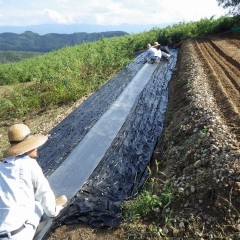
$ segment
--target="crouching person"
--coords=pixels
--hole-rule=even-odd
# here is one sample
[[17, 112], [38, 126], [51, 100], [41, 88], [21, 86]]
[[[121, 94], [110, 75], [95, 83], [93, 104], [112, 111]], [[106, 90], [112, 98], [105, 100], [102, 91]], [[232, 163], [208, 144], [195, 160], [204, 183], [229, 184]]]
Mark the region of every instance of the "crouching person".
[[11, 145], [4, 153], [4, 158], [0, 165], [0, 240], [4, 239], [19, 240], [32, 240], [43, 213], [50, 217], [56, 217], [64, 206], [56, 205], [56, 200], [53, 192], [48, 182], [36, 160], [34, 160], [38, 157], [37, 148], [44, 144], [47, 140], [47, 136], [37, 135], [31, 135], [30, 129], [24, 124], [13, 124], [8, 131], [8, 137]]
[[159, 63], [161, 58], [161, 51], [154, 46], [152, 46], [149, 44], [147, 44], [147, 48], [148, 48], [146, 52], [145, 53], [144, 58], [144, 62], [147, 62], [152, 64], [155, 63]]

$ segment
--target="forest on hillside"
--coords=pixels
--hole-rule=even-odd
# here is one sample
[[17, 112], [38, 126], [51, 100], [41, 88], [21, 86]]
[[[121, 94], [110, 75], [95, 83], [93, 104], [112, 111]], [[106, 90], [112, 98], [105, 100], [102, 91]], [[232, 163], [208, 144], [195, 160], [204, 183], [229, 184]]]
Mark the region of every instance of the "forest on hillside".
[[14, 51], [22, 51], [43, 52], [47, 52], [65, 47], [66, 46], [72, 46], [80, 44], [87, 42], [91, 42], [99, 40], [103, 38], [116, 37], [121, 36], [128, 35], [128, 33], [121, 31], [111, 31], [95, 33], [90, 33], [82, 32], [70, 34], [61, 34], [53, 33], [42, 35], [29, 31], [19, 34], [6, 32], [0, 34], [0, 50], [9, 51], [9, 50]]

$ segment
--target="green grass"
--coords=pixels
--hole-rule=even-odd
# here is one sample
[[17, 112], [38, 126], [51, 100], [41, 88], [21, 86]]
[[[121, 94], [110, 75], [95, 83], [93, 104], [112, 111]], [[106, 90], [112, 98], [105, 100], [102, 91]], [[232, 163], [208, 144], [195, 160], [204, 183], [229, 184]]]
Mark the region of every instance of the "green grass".
[[148, 168], [150, 177], [146, 183], [143, 189], [135, 199], [131, 200], [125, 202], [123, 206], [125, 220], [129, 221], [133, 221], [139, 218], [143, 219], [146, 217], [154, 218], [158, 219], [161, 212], [169, 206], [174, 198], [175, 197], [173, 191], [171, 184], [168, 180], [162, 180], [165, 176], [159, 169], [159, 164], [157, 160], [155, 160], [153, 168], [154, 174], [150, 167]]
[[147, 43], [152, 43], [156, 40], [162, 44], [172, 44], [187, 38], [205, 36], [209, 34], [213, 34], [228, 30], [235, 25], [237, 20], [234, 18], [226, 17], [215, 20], [211, 19], [203, 19], [197, 22], [181, 23], [161, 29], [155, 28], [149, 31], [120, 37], [107, 38], [94, 42], [71, 47], [66, 47], [60, 50], [30, 58], [17, 62], [5, 64], [0, 64], [0, 86], [8, 85], [13, 87], [10, 92], [0, 90], [0, 118], [16, 118], [24, 116], [32, 111], [36, 111], [72, 102], [97, 90], [121, 69], [131, 62], [135, 56], [135, 52], [145, 49]]
[[122, 207], [123, 215], [123, 225], [127, 229], [125, 235], [125, 239], [162, 239], [167, 233], [168, 227], [172, 225], [172, 219], [170, 208], [172, 202], [178, 198], [178, 196], [173, 190], [171, 183], [167, 180], [165, 175], [159, 171], [158, 166], [157, 159], [153, 168], [154, 175], [149, 167], [150, 177], [146, 183], [143, 189], [136, 198], [125, 202]]

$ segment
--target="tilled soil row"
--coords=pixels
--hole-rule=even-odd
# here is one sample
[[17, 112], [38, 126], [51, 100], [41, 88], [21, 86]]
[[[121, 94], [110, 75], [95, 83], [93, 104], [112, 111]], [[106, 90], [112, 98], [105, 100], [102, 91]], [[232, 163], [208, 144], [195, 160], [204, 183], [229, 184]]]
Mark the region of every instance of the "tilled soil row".
[[216, 48], [213, 42], [208, 40], [202, 41], [200, 40], [195, 43], [195, 49], [200, 59], [204, 64], [206, 68], [208, 83], [213, 93], [218, 108], [220, 112], [224, 117], [227, 124], [236, 135], [239, 141], [240, 131], [240, 93], [240, 85], [239, 81], [240, 77], [240, 69], [236, 65], [235, 60], [231, 61], [226, 60], [230, 57], [218, 48]]
[[233, 45], [234, 45], [238, 48], [240, 48], [240, 40], [234, 39], [229, 39], [231, 40], [227, 40]]
[[[193, 40], [187, 41], [182, 45], [177, 66], [177, 70], [170, 84], [170, 93], [169, 106], [166, 118], [165, 130], [161, 140], [157, 146], [153, 158], [159, 161], [159, 167], [166, 177], [165, 181], [171, 181], [176, 197], [169, 207], [162, 212], [163, 216], [171, 212], [172, 220], [170, 226], [162, 227], [167, 233], [166, 239], [239, 239], [240, 224], [239, 213], [240, 202], [239, 200], [240, 188], [239, 165], [238, 160], [240, 155], [239, 144], [239, 135], [232, 129], [231, 124], [238, 128], [233, 115], [240, 116], [230, 109], [222, 114], [223, 109], [228, 110], [226, 103], [234, 108], [231, 98], [223, 94], [223, 89], [228, 95], [228, 90], [221, 86], [222, 76], [218, 72], [218, 63], [212, 59], [214, 48], [207, 49], [206, 45], [212, 47], [208, 40]], [[228, 68], [223, 64], [226, 72]], [[225, 82], [227, 77], [225, 74]]]
[[213, 38], [209, 40], [209, 41], [215, 50], [216, 51], [224, 58], [238, 69], [240, 68], [240, 56], [236, 53], [239, 51], [240, 45], [240, 40], [234, 39], [225, 39], [221, 40]]
[[[239, 72], [240, 67], [240, 63], [232, 58], [233, 57], [228, 56], [226, 52], [222, 51], [219, 47], [217, 47], [213, 41], [209, 41], [210, 44], [206, 44], [206, 48], [210, 51], [211, 55], [214, 60], [224, 72], [236, 89], [237, 93], [238, 92], [240, 91], [240, 78], [239, 80], [240, 74], [240, 70]], [[237, 51], [234, 49], [232, 49], [230, 53], [231, 56], [233, 53], [233, 51]], [[230, 50], [228, 49], [227, 49], [225, 50]]]

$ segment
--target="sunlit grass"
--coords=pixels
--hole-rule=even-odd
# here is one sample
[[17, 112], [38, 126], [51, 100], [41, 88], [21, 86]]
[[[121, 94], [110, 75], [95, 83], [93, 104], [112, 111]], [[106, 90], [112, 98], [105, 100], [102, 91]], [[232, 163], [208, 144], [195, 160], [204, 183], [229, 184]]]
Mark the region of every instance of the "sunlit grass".
[[[185, 23], [181, 23], [161, 29], [155, 28], [147, 32], [119, 37], [108, 38], [90, 43], [86, 43], [72, 47], [68, 47], [42, 55], [26, 59], [19, 62], [0, 65], [0, 86], [5, 86], [0, 88], [0, 118], [13, 117], [22, 117], [30, 112], [75, 101], [81, 97], [97, 90], [115, 74], [133, 60], [135, 56], [134, 53], [144, 49], [147, 43], [157, 41], [163, 44], [173, 44], [178, 41], [192, 37], [204, 36], [221, 32], [233, 27], [236, 19], [226, 17], [215, 20], [211, 19], [204, 19], [197, 22]], [[6, 85], [13, 86], [10, 91], [6, 91]], [[29, 87], [29, 83], [33, 83]]]

